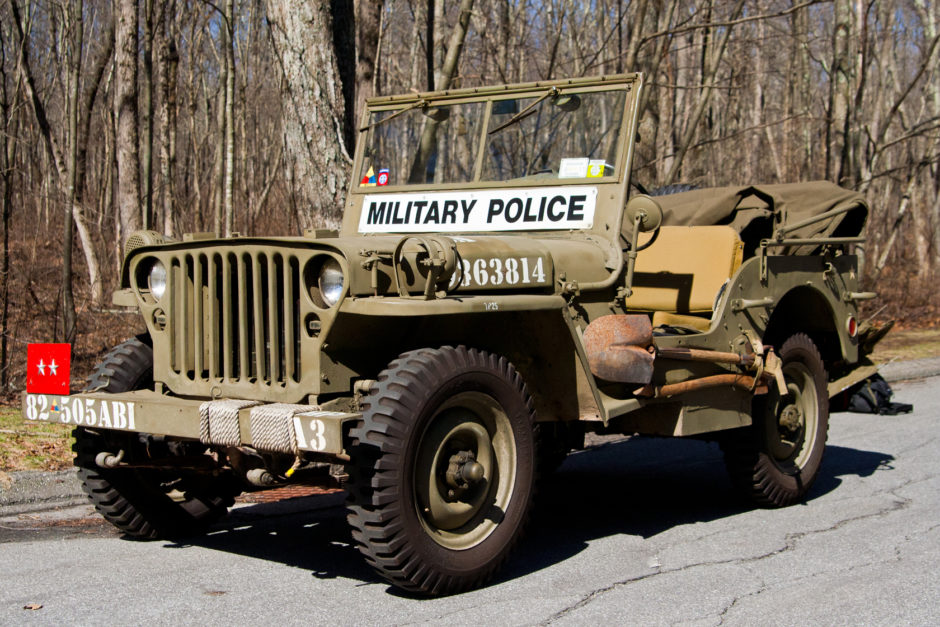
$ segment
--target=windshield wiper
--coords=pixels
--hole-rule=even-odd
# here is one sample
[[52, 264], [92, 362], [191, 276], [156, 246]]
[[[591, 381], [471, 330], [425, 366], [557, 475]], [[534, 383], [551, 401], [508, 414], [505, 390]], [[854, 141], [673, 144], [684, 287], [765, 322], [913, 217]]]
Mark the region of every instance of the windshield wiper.
[[543, 101], [550, 97], [557, 97], [559, 94], [557, 87], [551, 87], [548, 91], [526, 107], [517, 113], [511, 118], [502, 124], [489, 131], [488, 134], [492, 135], [518, 122], [534, 112], [534, 108]]
[[358, 130], [361, 132], [367, 131], [393, 119], [409, 111], [419, 108], [427, 107], [429, 104], [428, 100], [422, 99], [409, 106], [399, 110], [385, 118], [376, 121]]

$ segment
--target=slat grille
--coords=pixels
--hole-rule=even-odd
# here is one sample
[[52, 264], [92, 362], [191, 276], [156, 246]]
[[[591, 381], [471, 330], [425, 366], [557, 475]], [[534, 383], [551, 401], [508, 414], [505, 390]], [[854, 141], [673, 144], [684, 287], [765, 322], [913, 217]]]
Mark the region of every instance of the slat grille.
[[282, 387], [300, 381], [300, 315], [298, 297], [300, 293], [300, 263], [296, 256], [283, 252], [232, 251], [178, 254], [171, 260], [169, 286], [171, 300], [168, 330], [170, 334], [170, 366], [177, 376], [193, 382], [218, 383], [248, 383]]

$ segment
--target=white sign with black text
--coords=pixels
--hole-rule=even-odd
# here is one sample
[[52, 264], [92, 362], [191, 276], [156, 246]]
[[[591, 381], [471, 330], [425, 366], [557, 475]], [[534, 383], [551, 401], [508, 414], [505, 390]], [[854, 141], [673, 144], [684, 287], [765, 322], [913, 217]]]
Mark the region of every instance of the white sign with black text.
[[486, 191], [370, 194], [365, 196], [359, 223], [359, 233], [497, 232], [502, 231], [587, 229], [593, 226], [598, 188], [565, 186], [529, 189]]

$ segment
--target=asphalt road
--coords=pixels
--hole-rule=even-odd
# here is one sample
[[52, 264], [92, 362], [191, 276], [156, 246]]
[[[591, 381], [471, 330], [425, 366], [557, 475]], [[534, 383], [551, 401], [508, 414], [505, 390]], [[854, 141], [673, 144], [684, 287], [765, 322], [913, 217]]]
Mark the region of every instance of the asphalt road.
[[0, 624], [242, 624], [257, 621], [322, 624], [618, 624], [773, 625], [940, 624], [940, 447], [937, 418], [940, 413], [940, 377], [895, 386], [897, 400], [915, 403], [915, 413], [893, 417], [838, 413], [832, 417], [828, 447], [821, 474], [806, 503], [781, 510], [749, 510], [733, 499], [717, 447], [703, 442], [635, 438], [573, 455], [546, 487], [529, 535], [495, 584], [478, 591], [442, 599], [417, 599], [400, 595], [375, 578], [349, 543], [337, 495], [242, 507], [209, 535], [186, 544], [126, 541], [79, 507], [54, 514], [24, 514], [0, 520]]

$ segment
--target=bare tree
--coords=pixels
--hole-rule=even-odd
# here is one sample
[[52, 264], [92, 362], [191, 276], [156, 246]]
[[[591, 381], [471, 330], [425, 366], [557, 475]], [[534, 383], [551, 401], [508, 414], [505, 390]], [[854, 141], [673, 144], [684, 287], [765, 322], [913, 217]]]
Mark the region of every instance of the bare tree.
[[235, 108], [235, 88], [234, 23], [235, 15], [234, 0], [227, 0], [225, 4], [225, 10], [223, 14], [223, 26], [225, 34], [223, 38], [223, 53], [225, 57], [225, 77], [224, 86], [225, 94], [224, 117], [224, 143], [223, 190], [224, 232], [225, 236], [229, 236], [233, 233], [234, 213], [234, 178], [235, 134], [234, 130]]
[[[15, 107], [20, 95], [20, 88], [18, 72], [12, 77], [7, 74], [9, 35], [5, 26], [0, 31], [0, 91], [0, 122], [3, 126], [0, 136], [0, 181], [2, 188], [0, 199], [2, 206], [3, 239], [2, 266], [0, 273], [0, 298], [2, 305], [0, 324], [0, 389], [6, 391], [9, 383], [9, 364], [8, 341], [10, 325], [10, 289], [11, 269], [10, 238], [11, 217], [13, 204], [14, 164], [18, 147], [17, 137], [19, 117], [15, 113]], [[18, 63], [19, 55], [15, 55], [13, 63]]]
[[[465, 41], [474, 0], [461, 0], [457, 21], [448, 43], [446, 54], [439, 70], [435, 72], [437, 76], [438, 88], [444, 90], [449, 88], [454, 80], [457, 70], [459, 57]], [[423, 129], [418, 148], [418, 153], [413, 162], [409, 177], [412, 182], [423, 181], [428, 159], [437, 141], [437, 130], [440, 123], [436, 120], [428, 118]]]
[[[13, 30], [18, 50], [17, 75], [21, 81], [39, 130], [41, 144], [45, 150], [44, 157], [48, 159], [61, 195], [66, 199], [64, 212], [67, 233], [72, 234], [74, 225], [82, 242], [94, 303], [101, 303], [103, 296], [97, 255], [79, 203], [79, 183], [82, 179], [78, 174], [80, 149], [77, 129], [78, 119], [78, 89], [81, 67], [82, 33], [83, 29], [82, 6], [74, 7], [69, 3], [57, 14], [61, 22], [60, 26], [68, 35], [64, 58], [68, 79], [67, 98], [71, 105], [64, 110], [68, 113], [64, 122], [67, 130], [62, 139], [56, 137], [50, 123], [46, 105], [40, 96], [29, 59], [29, 34], [32, 20], [29, 14], [22, 15], [15, 0], [9, 0]], [[74, 306], [71, 293], [71, 279], [66, 283], [63, 277], [62, 289], [67, 338], [74, 334], [75, 322]], [[63, 259], [68, 262], [66, 271], [71, 278], [71, 256], [72, 236], [64, 240]], [[66, 143], [63, 151], [61, 143]]]
[[153, 229], [153, 168], [154, 106], [153, 87], [154, 83], [153, 62], [154, 27], [156, 18], [155, 11], [157, 7], [154, 0], [143, 0], [142, 39], [142, 57], [138, 65], [140, 77], [139, 85], [140, 89], [138, 101], [141, 175], [140, 180], [141, 221], [143, 229]]
[[294, 179], [300, 203], [304, 210], [300, 213], [304, 228], [320, 221], [333, 225], [338, 224], [348, 185], [349, 152], [343, 138], [344, 118], [345, 113], [337, 62], [332, 40], [333, 20], [329, 1], [307, 2], [299, 0], [266, 0], [273, 46], [283, 73], [286, 116], [284, 123], [284, 137], [295, 175]]
[[114, 8], [116, 19], [115, 35], [117, 43], [115, 55], [116, 70], [115, 93], [115, 113], [117, 125], [116, 142], [116, 156], [118, 177], [117, 194], [117, 219], [116, 228], [118, 245], [122, 244], [132, 232], [141, 227], [140, 182], [140, 166], [138, 136], [138, 103], [137, 92], [138, 70], [138, 0], [116, 0]]
[[179, 57], [172, 27], [175, 22], [176, 4], [174, 0], [170, 0], [166, 5], [161, 21], [157, 27], [155, 37], [158, 58], [157, 65], [157, 80], [159, 95], [158, 113], [160, 133], [159, 139], [160, 151], [160, 173], [162, 205], [162, 231], [171, 236], [174, 231], [175, 201], [176, 134], [177, 120], [177, 88]]
[[381, 34], [383, 22], [382, 15], [385, 0], [356, 0], [355, 6], [356, 26], [356, 57], [357, 61], [355, 75], [356, 106], [352, 117], [354, 124], [358, 124], [364, 107], [365, 100], [376, 93], [376, 81], [377, 77], [376, 64], [380, 49]]
[[[730, 25], [721, 32], [717, 44], [710, 52], [706, 46], [702, 51], [704, 84], [698, 96], [698, 100], [693, 111], [686, 123], [681, 141], [675, 158], [663, 181], [664, 186], [674, 182], [698, 129], [698, 125], [704, 114], [716, 86], [716, 80], [721, 67], [721, 63], [732, 29]], [[743, 8], [744, 0], [738, 0], [730, 15], [731, 20], [736, 19]]]

